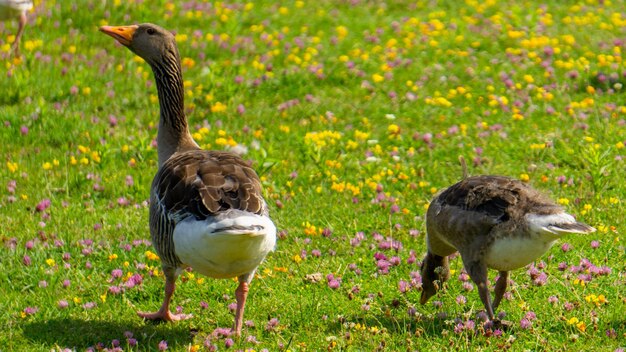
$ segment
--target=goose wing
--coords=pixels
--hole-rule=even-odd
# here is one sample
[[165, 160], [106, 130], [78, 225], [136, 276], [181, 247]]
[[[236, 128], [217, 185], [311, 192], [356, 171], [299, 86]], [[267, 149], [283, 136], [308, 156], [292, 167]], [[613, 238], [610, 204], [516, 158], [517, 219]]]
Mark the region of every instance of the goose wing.
[[229, 152], [194, 150], [174, 154], [162, 165], [153, 182], [152, 189], [159, 201], [164, 211], [168, 213], [171, 219], [177, 222], [190, 216], [202, 220], [230, 209], [239, 210], [261, 215], [267, 215], [268, 210], [262, 195], [261, 183], [258, 176], [248, 163], [235, 154]]
[[484, 175], [466, 178], [442, 192], [438, 198], [442, 205], [456, 206], [466, 211], [474, 212], [492, 219], [497, 223], [503, 222], [512, 219], [521, 219], [526, 213], [550, 214], [561, 211], [560, 207], [538, 192], [521, 181], [501, 176]]

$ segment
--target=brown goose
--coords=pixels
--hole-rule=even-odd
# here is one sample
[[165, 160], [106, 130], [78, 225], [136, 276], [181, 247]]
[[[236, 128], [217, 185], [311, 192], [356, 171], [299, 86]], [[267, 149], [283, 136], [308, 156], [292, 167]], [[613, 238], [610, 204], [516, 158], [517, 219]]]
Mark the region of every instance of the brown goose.
[[182, 314], [172, 314], [169, 309], [170, 300], [175, 288], [175, 281], [182, 268], [190, 267], [208, 277], [221, 278], [238, 277], [239, 285], [236, 291], [237, 306], [235, 316], [234, 331], [240, 335], [248, 288], [257, 267], [274, 247], [276, 240], [276, 229], [268, 214], [268, 207], [262, 195], [261, 183], [256, 173], [244, 160], [230, 152], [201, 150], [190, 135], [184, 111], [184, 93], [180, 59], [174, 36], [168, 31], [152, 23], [128, 26], [104, 26], [99, 29], [114, 38], [146, 61], [152, 68], [156, 82], [160, 106], [160, 119], [157, 137], [159, 168], [151, 186], [150, 215], [150, 230], [153, 244], [161, 259], [165, 280], [165, 296], [161, 308], [155, 313], [137, 313], [145, 319], [169, 321], [188, 318]]
[[19, 43], [27, 22], [26, 12], [33, 8], [33, 0], [0, 0], [0, 20], [18, 19], [18, 29], [12, 47], [12, 51], [19, 57]]
[[[421, 271], [423, 288], [420, 303], [425, 304], [449, 277], [448, 256], [458, 251], [461, 256], [465, 269], [475, 284], [489, 319], [496, 324], [494, 313], [506, 289], [509, 271], [526, 266], [547, 251], [558, 238], [569, 233], [591, 233], [596, 230], [589, 225], [576, 221], [574, 217], [537, 191], [521, 181], [501, 176], [475, 176], [466, 178], [448, 188], [434, 198], [429, 207], [426, 215], [428, 252], [423, 262]], [[496, 282], [493, 302], [488, 289], [488, 268], [499, 270], [499, 277]]]

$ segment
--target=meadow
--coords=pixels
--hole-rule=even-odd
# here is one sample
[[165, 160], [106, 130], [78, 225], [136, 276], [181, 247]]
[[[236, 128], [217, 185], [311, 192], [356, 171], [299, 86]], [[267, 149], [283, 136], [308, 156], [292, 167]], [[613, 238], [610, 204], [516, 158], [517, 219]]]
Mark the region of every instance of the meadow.
[[[16, 21], [0, 23], [0, 117], [0, 351], [143, 350], [202, 351], [224, 350], [263, 351], [373, 350], [446, 351], [508, 350], [519, 351], [623, 351], [626, 347], [626, 257], [625, 253], [626, 165], [626, 70], [621, 53], [626, 49], [625, 1], [401, 1], [331, 1], [179, 2], [128, 0], [67, 2], [37, 1], [22, 41], [22, 57], [10, 56]], [[251, 286], [241, 339], [230, 335], [237, 281], [209, 279], [188, 271], [181, 276], [172, 302], [178, 311], [193, 314], [192, 320], [157, 325], [140, 320], [135, 311], [156, 309], [161, 304], [164, 281], [159, 261], [149, 241], [147, 200], [157, 163], [155, 140], [159, 108], [150, 66], [97, 29], [102, 25], [124, 25], [151, 21], [176, 32], [185, 78], [187, 112], [193, 136], [203, 148], [243, 150], [260, 175], [279, 235], [277, 247], [260, 267]], [[458, 257], [450, 262], [453, 273], [447, 288], [421, 307], [419, 265], [426, 251], [424, 215], [434, 194], [462, 178], [458, 155], [466, 158], [470, 174], [499, 174], [519, 178], [552, 197], [567, 210], [599, 230], [592, 235], [565, 237], [535, 263], [511, 273], [511, 284], [498, 311], [513, 326], [494, 331], [482, 329], [482, 304]]]

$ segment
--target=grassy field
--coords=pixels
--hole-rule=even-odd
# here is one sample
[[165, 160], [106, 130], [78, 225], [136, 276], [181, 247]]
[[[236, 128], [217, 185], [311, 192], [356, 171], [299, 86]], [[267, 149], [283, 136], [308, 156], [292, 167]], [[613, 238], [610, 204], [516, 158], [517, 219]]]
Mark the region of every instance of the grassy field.
[[[0, 351], [101, 350], [244, 350], [248, 351], [387, 350], [623, 351], [626, 346], [626, 221], [626, 113], [625, 94], [626, 9], [624, 1], [489, 1], [305, 1], [232, 3], [228, 2], [102, 1], [87, 0], [74, 7], [63, 1], [37, 1], [23, 39], [21, 59], [8, 56], [16, 21], [0, 23], [0, 268]], [[96, 28], [102, 24], [120, 25], [152, 21], [176, 32], [184, 68], [187, 112], [194, 137], [206, 149], [244, 148], [262, 178], [272, 217], [281, 232], [276, 251], [269, 255], [252, 282], [242, 337], [226, 336], [233, 319], [235, 281], [204, 278], [189, 272], [181, 275], [173, 304], [194, 318], [173, 324], [149, 324], [136, 317], [136, 310], [155, 310], [161, 304], [164, 279], [149, 240], [147, 200], [157, 161], [155, 144], [158, 104], [150, 67]], [[594, 235], [563, 238], [535, 264], [512, 273], [510, 288], [499, 310], [514, 326], [504, 331], [485, 332], [480, 323], [481, 303], [458, 258], [452, 260], [453, 275], [446, 290], [421, 307], [419, 265], [425, 251], [424, 214], [433, 194], [462, 178], [458, 155], [468, 159], [470, 174], [502, 174], [522, 179], [551, 196], [577, 217], [599, 229]]]

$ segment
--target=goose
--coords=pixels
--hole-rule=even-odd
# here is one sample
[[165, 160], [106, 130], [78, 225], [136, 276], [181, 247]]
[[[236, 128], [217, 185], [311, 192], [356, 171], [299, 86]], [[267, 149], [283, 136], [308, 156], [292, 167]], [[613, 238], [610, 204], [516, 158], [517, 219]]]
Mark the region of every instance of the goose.
[[16, 34], [14, 42], [12, 46], [12, 51], [19, 57], [19, 43], [27, 22], [26, 12], [33, 8], [33, 0], [0, 0], [0, 20], [5, 20], [17, 18], [18, 20], [18, 30]]
[[202, 274], [214, 278], [238, 278], [239, 284], [235, 292], [236, 300], [236, 310], [233, 330], [237, 335], [241, 334], [243, 314], [250, 283], [257, 268], [276, 243], [276, 228], [269, 216], [268, 206], [262, 195], [262, 187], [259, 177], [246, 161], [231, 152], [202, 150], [191, 136], [184, 111], [184, 93], [180, 59], [174, 35], [153, 23], [125, 26], [101, 26], [100, 31], [112, 37], [142, 58], [151, 66], [156, 84], [160, 108], [160, 118], [157, 137], [158, 169], [151, 186], [149, 216], [149, 224], [152, 242], [161, 260], [163, 273], [165, 277], [165, 295], [160, 309], [155, 313], [137, 312], [140, 317], [150, 320], [177, 321], [191, 316], [171, 313], [169, 307], [176, 280], [181, 271], [189, 267]]
[[[561, 207], [533, 188], [521, 181], [504, 176], [486, 175], [468, 177], [465, 170], [464, 179], [444, 190], [431, 201], [426, 214], [427, 241], [427, 253], [422, 263], [422, 291], [419, 303], [425, 304], [449, 277], [449, 267], [448, 256], [459, 251], [466, 272], [475, 284], [489, 320], [495, 325], [502, 323], [494, 318], [494, 314], [506, 290], [509, 271], [526, 266], [545, 253], [557, 239], [568, 234], [587, 234], [596, 231], [593, 227], [578, 221]], [[493, 301], [488, 288], [488, 268], [499, 271], [499, 276], [495, 284]]]

